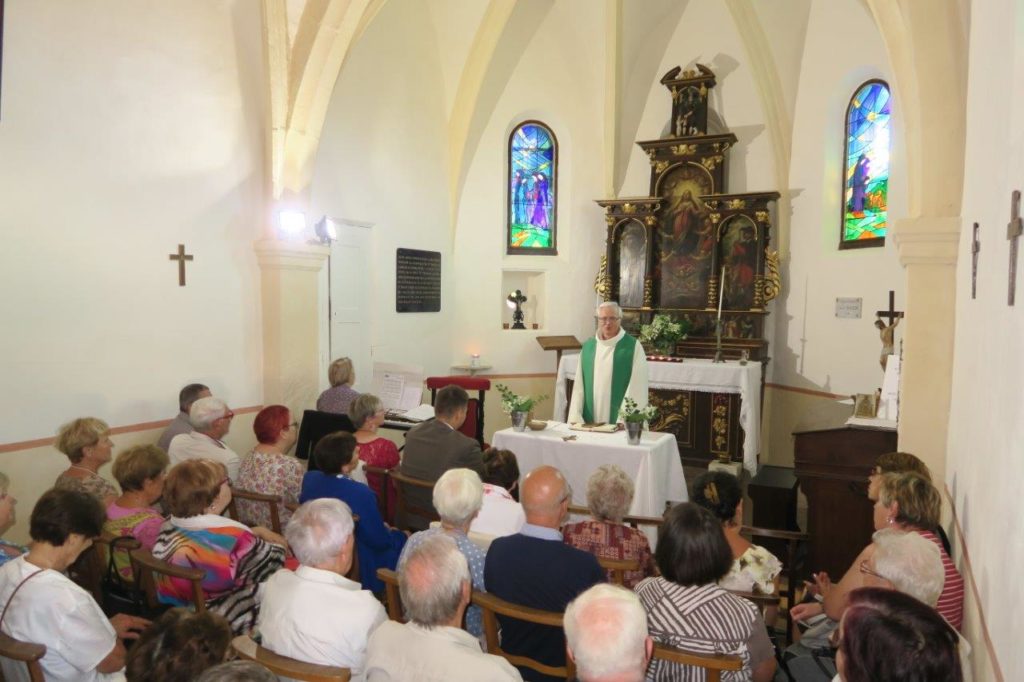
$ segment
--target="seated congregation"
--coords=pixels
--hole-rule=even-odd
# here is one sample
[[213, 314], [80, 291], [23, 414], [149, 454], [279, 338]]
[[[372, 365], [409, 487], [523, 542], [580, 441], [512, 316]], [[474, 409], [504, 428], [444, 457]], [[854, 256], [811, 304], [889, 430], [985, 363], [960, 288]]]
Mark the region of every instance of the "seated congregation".
[[[635, 484], [617, 465], [596, 467], [585, 490], [589, 519], [572, 507], [573, 491], [558, 468], [543, 465], [521, 475], [514, 452], [487, 449], [459, 432], [469, 398], [455, 385], [437, 395], [437, 419], [411, 429], [404, 452], [376, 432], [384, 417], [380, 400], [340, 382], [324, 406], [346, 404], [356, 431], [331, 433], [312, 446], [310, 463], [291, 455], [300, 427], [284, 405], [265, 406], [254, 419], [255, 449], [239, 458], [222, 441], [235, 415], [200, 383], [186, 386], [179, 398], [184, 419], [174, 419], [162, 444], [127, 447], [112, 462], [116, 487], [99, 473], [113, 457], [108, 425], [95, 418], [76, 419], [60, 429], [55, 445], [71, 462], [31, 511], [29, 547], [0, 541], [0, 664], [5, 679], [28, 679], [29, 666], [38, 666], [47, 680], [183, 680], [276, 679], [429, 680], [703, 680], [837, 679], [842, 680], [961, 680], [968, 647], [957, 631], [962, 621], [963, 584], [944, 547], [938, 522], [938, 495], [917, 459], [901, 453], [883, 456], [870, 480], [878, 532], [839, 582], [819, 572], [802, 603], [785, 605], [796, 624], [816, 620], [797, 644], [775, 630], [784, 565], [775, 555], [742, 536], [743, 488], [731, 474], [710, 471], [694, 480], [690, 501], [672, 505], [656, 523], [657, 543], [628, 516]], [[12, 527], [15, 503], [0, 473], [0, 532]], [[40, 646], [28, 656], [10, 641]], [[107, 591], [119, 586], [128, 598], [111, 600]]]

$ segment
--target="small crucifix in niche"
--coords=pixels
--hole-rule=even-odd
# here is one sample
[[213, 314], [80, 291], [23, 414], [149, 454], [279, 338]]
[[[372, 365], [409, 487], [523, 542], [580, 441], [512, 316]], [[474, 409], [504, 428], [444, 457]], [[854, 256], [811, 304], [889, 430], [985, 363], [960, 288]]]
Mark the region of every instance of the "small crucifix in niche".
[[1020, 216], [1020, 202], [1021, 194], [1020, 190], [1014, 190], [1011, 199], [1011, 219], [1007, 226], [1007, 238], [1010, 242], [1009, 259], [1008, 298], [1008, 305], [1012, 307], [1015, 303], [1015, 295], [1016, 273], [1018, 246], [1018, 239], [1024, 230], [1024, 223]]
[[186, 261], [193, 261], [195, 256], [185, 253], [185, 248], [183, 244], [179, 244], [177, 254], [169, 254], [169, 259], [178, 263], [179, 286], [186, 286], [186, 276], [185, 265]]
[[[876, 320], [875, 325], [880, 331], [880, 336], [882, 343], [882, 349], [880, 357], [880, 363], [884, 371], [886, 367], [888, 357], [894, 353], [894, 337], [895, 329], [899, 322], [904, 316], [904, 312], [894, 310], [894, 290], [889, 290], [889, 305], [888, 310], [882, 310], [876, 311]], [[885, 317], [888, 321], [888, 325], [881, 319]]]
[[979, 223], [973, 223], [972, 244], [972, 259], [971, 282], [971, 293], [972, 299], [976, 299], [976, 281], [978, 260], [980, 251]]

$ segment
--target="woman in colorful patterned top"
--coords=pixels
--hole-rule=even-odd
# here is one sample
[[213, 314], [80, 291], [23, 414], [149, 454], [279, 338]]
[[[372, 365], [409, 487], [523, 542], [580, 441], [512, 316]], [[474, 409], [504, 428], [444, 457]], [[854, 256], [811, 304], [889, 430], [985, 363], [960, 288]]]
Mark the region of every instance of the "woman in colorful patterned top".
[[[154, 445], [142, 445], [133, 447], [119, 454], [113, 466], [113, 475], [123, 490], [122, 495], [106, 508], [107, 520], [104, 525], [104, 532], [116, 536], [134, 537], [146, 550], [152, 550], [164, 520], [163, 515], [151, 506], [162, 497], [166, 472], [169, 465], [169, 458], [163, 450]], [[133, 579], [130, 561], [126, 551], [116, 551], [114, 557], [115, 564], [123, 577], [129, 580]]]
[[[163, 501], [170, 518], [161, 530], [153, 550], [154, 556], [175, 565], [206, 570], [202, 583], [208, 609], [225, 617], [236, 634], [248, 632], [255, 624], [259, 609], [258, 594], [260, 584], [284, 565], [286, 543], [281, 536], [264, 528], [251, 528], [220, 515], [231, 501], [231, 491], [223, 464], [207, 460], [187, 460], [172, 467], [166, 478]], [[191, 587], [188, 581], [162, 577], [156, 581], [160, 602], [180, 606], [191, 604]]]
[[[694, 481], [691, 501], [709, 510], [721, 522], [734, 559], [730, 572], [718, 582], [723, 588], [734, 591], [772, 594], [777, 591], [778, 577], [782, 569], [782, 563], [768, 550], [750, 542], [740, 534], [743, 516], [743, 495], [738, 479], [731, 474], [721, 471], [709, 471], [702, 474]], [[767, 609], [766, 622], [774, 622], [777, 609]]]
[[113, 444], [109, 437], [109, 427], [104, 421], [94, 418], [88, 417], [77, 419], [60, 427], [55, 444], [56, 448], [67, 456], [71, 463], [69, 468], [57, 478], [54, 487], [58, 489], [78, 490], [92, 495], [101, 501], [105, 508], [118, 496], [117, 488], [98, 474], [99, 468], [111, 460]]
[[[634, 484], [620, 467], [613, 465], [602, 465], [595, 470], [588, 480], [587, 491], [587, 502], [593, 519], [566, 525], [563, 529], [564, 543], [603, 558], [639, 561], [640, 570], [625, 572], [624, 587], [631, 588], [646, 577], [654, 575], [654, 562], [647, 537], [640, 531], [623, 524], [622, 520], [628, 512], [634, 496]], [[609, 570], [608, 579], [613, 579]]]
[[[279, 507], [279, 518], [282, 529], [292, 514], [284, 505], [297, 504], [303, 475], [306, 468], [305, 462], [289, 454], [298, 437], [298, 423], [293, 421], [289, 409], [282, 405], [271, 405], [262, 409], [255, 418], [253, 428], [258, 444], [241, 462], [238, 479], [235, 483], [237, 489], [257, 493], [279, 496], [284, 504]], [[240, 518], [256, 526], [271, 527], [269, 506], [262, 503], [238, 499], [236, 503], [239, 510]]]
[[[0, 472], [0, 534], [4, 533], [14, 525], [16, 519], [15, 512], [16, 499], [9, 491], [10, 482], [8, 477]], [[0, 566], [28, 551], [27, 547], [6, 541], [0, 538]]]
[[[359, 459], [367, 465], [387, 469], [397, 467], [400, 461], [398, 449], [394, 442], [378, 435], [378, 430], [385, 420], [385, 412], [383, 404], [377, 396], [370, 394], [361, 394], [352, 403], [349, 409], [349, 417], [357, 430], [354, 435], [357, 443]], [[387, 500], [387, 508], [386, 521], [393, 522], [397, 503], [397, 490], [393, 480], [388, 479], [388, 492], [384, 494], [384, 477], [375, 473], [366, 473], [366, 482], [379, 498]]]
[[361, 394], [351, 388], [355, 380], [355, 376], [352, 362], [347, 356], [336, 360], [331, 364], [328, 371], [331, 388], [323, 392], [317, 400], [316, 410], [330, 413], [346, 415], [353, 400]]

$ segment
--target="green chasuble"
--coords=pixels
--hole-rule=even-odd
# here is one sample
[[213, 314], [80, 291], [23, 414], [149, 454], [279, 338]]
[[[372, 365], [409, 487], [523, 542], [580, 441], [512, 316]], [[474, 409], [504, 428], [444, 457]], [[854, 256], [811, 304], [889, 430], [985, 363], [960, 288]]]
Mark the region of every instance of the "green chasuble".
[[[634, 355], [637, 342], [635, 338], [625, 333], [616, 344], [613, 353], [612, 382], [610, 396], [610, 408], [609, 423], [616, 423], [619, 410], [630, 382]], [[582, 409], [582, 415], [585, 422], [590, 423], [595, 422], [593, 386], [594, 366], [597, 340], [594, 336], [582, 344], [579, 367], [583, 386], [584, 403]]]

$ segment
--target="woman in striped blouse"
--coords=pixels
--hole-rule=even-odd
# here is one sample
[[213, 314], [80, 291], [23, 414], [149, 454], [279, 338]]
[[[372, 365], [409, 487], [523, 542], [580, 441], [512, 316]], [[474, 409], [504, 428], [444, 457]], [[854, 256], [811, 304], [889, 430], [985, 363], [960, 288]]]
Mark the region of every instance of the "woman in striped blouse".
[[[673, 508], [667, 515], [660, 534], [655, 556], [661, 576], [644, 579], [635, 589], [647, 613], [649, 633], [655, 641], [696, 653], [738, 655], [744, 664], [742, 670], [723, 673], [722, 682], [754, 681], [767, 682], [773, 678], [776, 666], [773, 647], [758, 609], [753, 603], [732, 594], [717, 584], [731, 569], [734, 560], [721, 524], [711, 512], [693, 503], [683, 503]], [[703, 669], [671, 663], [655, 659], [648, 670], [647, 680], [693, 682], [705, 679]]]

